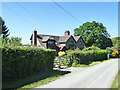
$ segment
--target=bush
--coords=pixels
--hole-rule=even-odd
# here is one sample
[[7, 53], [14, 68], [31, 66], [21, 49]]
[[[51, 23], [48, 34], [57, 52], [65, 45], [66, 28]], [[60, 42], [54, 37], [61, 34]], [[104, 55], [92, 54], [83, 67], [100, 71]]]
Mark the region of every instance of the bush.
[[116, 50], [115, 49], [112, 53], [112, 56], [115, 57], [119, 57], [119, 52]]
[[87, 51], [72, 51], [67, 54], [70, 58], [69, 57], [70, 61], [69, 66], [72, 66], [73, 63], [73, 67], [74, 66], [78, 64], [83, 64], [87, 65], [94, 61], [100, 61], [108, 59], [107, 58], [107, 54], [106, 50], [91, 50]]
[[74, 50], [76, 51], [70, 50], [68, 50], [66, 51], [67, 55], [62, 57], [56, 57], [55, 62], [55, 64], [67, 66], [75, 66], [73, 67], [78, 66], [81, 64], [85, 65], [89, 65], [91, 63], [95, 61], [100, 61], [108, 59], [107, 58], [107, 51], [105, 50], [94, 50], [84, 51]]
[[65, 54], [65, 52], [63, 51], [61, 51], [57, 54], [60, 56], [64, 56]]
[[94, 61], [100, 61], [108, 59], [107, 58], [107, 51], [105, 50], [92, 50], [89, 52], [93, 52], [94, 54], [93, 59], [94, 57]]
[[55, 50], [51, 50], [47, 49], [43, 50], [38, 48], [26, 48], [28, 47], [24, 48], [25, 47], [17, 48], [11, 48], [5, 47], [7, 48], [1, 48], [2, 50], [2, 76], [3, 80], [9, 80], [20, 79], [28, 76], [31, 75], [39, 73], [47, 72], [52, 70], [53, 68], [53, 64], [56, 52]]
[[113, 50], [112, 48], [108, 47], [107, 46], [106, 50], [108, 54], [112, 54]]
[[91, 47], [84, 48], [83, 51], [94, 50], [100, 50], [100, 48], [95, 46], [91, 46]]

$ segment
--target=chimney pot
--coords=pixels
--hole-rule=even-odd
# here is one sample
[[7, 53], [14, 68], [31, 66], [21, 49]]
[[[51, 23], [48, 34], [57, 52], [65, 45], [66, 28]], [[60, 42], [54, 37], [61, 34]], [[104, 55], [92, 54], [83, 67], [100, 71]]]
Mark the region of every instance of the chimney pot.
[[65, 36], [69, 36], [70, 35], [70, 31], [66, 30], [68, 31], [65, 31]]

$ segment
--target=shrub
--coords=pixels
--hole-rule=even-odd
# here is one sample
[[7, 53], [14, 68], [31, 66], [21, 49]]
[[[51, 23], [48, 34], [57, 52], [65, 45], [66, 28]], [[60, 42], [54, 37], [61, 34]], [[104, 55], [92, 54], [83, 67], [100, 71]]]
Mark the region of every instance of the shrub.
[[65, 52], [63, 51], [61, 51], [57, 54], [60, 56], [64, 56], [65, 54]]
[[91, 46], [91, 47], [84, 48], [83, 51], [94, 50], [100, 50], [100, 48], [95, 46]]
[[3, 80], [19, 79], [22, 78], [27, 77], [27, 76], [39, 73], [47, 72], [52, 70], [53, 68], [53, 61], [55, 57], [56, 52], [55, 50], [51, 50], [47, 49], [43, 50], [38, 48], [27, 48], [29, 47], [23, 48], [25, 47], [17, 48], [11, 48], [5, 47], [7, 48], [1, 48], [2, 50], [2, 74]]
[[113, 58], [114, 57], [118, 57], [119, 56], [119, 52], [116, 50], [115, 49], [112, 53]]
[[112, 54], [113, 50], [112, 48], [108, 47], [107, 46], [106, 50], [108, 54]]
[[93, 60], [92, 56], [93, 58], [93, 52], [83, 51], [65, 51], [68, 52], [67, 55], [67, 57], [70, 57], [66, 59], [70, 59], [67, 61], [69, 61], [67, 65], [70, 66], [74, 66], [80, 64], [88, 64], [92, 62]]
[[72, 66], [73, 63], [73, 67], [74, 66], [78, 64], [83, 64], [87, 65], [94, 61], [99, 61], [108, 59], [107, 58], [107, 54], [106, 50], [91, 50], [87, 51], [70, 51], [72, 52], [68, 54], [70, 58], [70, 61], [69, 66]]
[[105, 50], [92, 50], [89, 52], [93, 52], [94, 54], [93, 59], [94, 57], [94, 61], [100, 61], [108, 59], [107, 58], [107, 51]]
[[82, 50], [77, 47], [77, 48], [73, 50], [75, 51], [80, 51]]
[[107, 51], [105, 50], [96, 50], [82, 51], [74, 50], [76, 51], [70, 50], [68, 50], [66, 51], [67, 55], [62, 58], [58, 57], [56, 58], [55, 63], [58, 64], [68, 66], [75, 66], [73, 67], [78, 66], [81, 64], [87, 65], [93, 62], [94, 61], [100, 61], [108, 59], [107, 58]]

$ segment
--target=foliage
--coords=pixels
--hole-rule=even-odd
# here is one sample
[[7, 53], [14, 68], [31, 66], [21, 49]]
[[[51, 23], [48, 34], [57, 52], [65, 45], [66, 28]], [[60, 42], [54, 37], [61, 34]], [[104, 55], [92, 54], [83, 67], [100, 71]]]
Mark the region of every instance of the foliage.
[[119, 57], [119, 52], [116, 50], [115, 49], [112, 53], [112, 56], [115, 57]]
[[119, 51], [120, 49], [120, 37], [115, 37], [117, 38], [112, 38], [113, 47], [116, 47]]
[[2, 42], [0, 42], [3, 47], [10, 46], [17, 46], [22, 45], [21, 42], [22, 38], [16, 37], [10, 37], [12, 38], [5, 37], [7, 38], [0, 37], [0, 41]]
[[113, 50], [112, 48], [108, 47], [107, 46], [106, 50], [108, 54], [112, 54]]
[[7, 47], [0, 48], [2, 49], [2, 55], [5, 57], [2, 57], [2, 74], [3, 72], [2, 76], [3, 80], [9, 80], [20, 79], [28, 76], [29, 75], [38, 74], [36, 73], [41, 73], [49, 71], [52, 71], [53, 67], [53, 61], [55, 57], [56, 53], [56, 51], [54, 50], [44, 50], [37, 48], [30, 48], [26, 47], [16, 48], [15, 47], [11, 48]]
[[102, 49], [105, 49], [107, 47], [111, 47], [112, 46], [112, 42], [110, 38], [109, 39], [110, 36], [106, 29], [106, 27], [104, 27], [102, 23], [97, 23], [94, 21], [92, 22], [87, 22], [83, 24], [83, 25], [78, 28], [75, 28], [74, 31], [74, 35], [77, 36], [82, 36], [83, 40], [85, 41], [85, 45], [88, 47], [92, 46], [93, 45], [94, 45]]
[[94, 61], [100, 61], [107, 60], [107, 51], [105, 50], [91, 50], [89, 51], [94, 53], [93, 59], [94, 57]]
[[65, 52], [64, 51], [60, 51], [58, 54], [60, 57], [65, 55]]
[[100, 50], [100, 48], [95, 46], [91, 46], [91, 47], [84, 48], [83, 51], [94, 50]]
[[2, 18], [1, 16], [0, 19], [0, 37], [2, 33], [3, 38], [6, 38], [10, 33], [8, 35], [9, 29], [6, 27], [5, 22]]
[[80, 51], [82, 50], [77, 47], [75, 50], [76, 51]]
[[[120, 70], [119, 70], [111, 86], [111, 88], [112, 88], [116, 89], [115, 88], [119, 90], [120, 88]], [[111, 90], [112, 90], [113, 89], [111, 89]]]
[[4, 46], [8, 46], [9, 38], [7, 36], [6, 38], [0, 37], [0, 47]]
[[85, 65], [89, 65], [91, 63], [95, 61], [102, 61], [107, 59], [107, 51], [105, 50], [96, 50], [82, 51], [78, 51], [68, 50], [66, 51], [67, 55], [62, 58], [56, 58], [55, 63], [59, 63], [60, 65], [71, 66], [79, 66], [79, 63], [81, 66], [81, 64]]
[[56, 57], [54, 61], [54, 64], [60, 66], [69, 66], [70, 61], [69, 56], [64, 56], [60, 57]]
[[18, 46], [22, 44], [21, 43], [22, 38], [16, 37], [11, 37], [9, 40], [9, 44], [14, 46]]
[[66, 50], [67, 55], [69, 56], [73, 51], [72, 49], [68, 49], [70, 50]]

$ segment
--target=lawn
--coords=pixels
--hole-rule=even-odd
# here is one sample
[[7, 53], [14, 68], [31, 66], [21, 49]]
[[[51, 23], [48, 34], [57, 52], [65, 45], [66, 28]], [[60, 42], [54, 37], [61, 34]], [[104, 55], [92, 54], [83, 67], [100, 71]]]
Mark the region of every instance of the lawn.
[[120, 71], [119, 71], [114, 80], [112, 84], [111, 88], [119, 88], [120, 90]]
[[45, 74], [40, 74], [29, 76], [28, 74], [28, 77], [23, 79], [17, 80], [15, 81], [3, 82], [3, 89], [7, 88], [11, 88], [19, 90], [19, 89], [24, 88], [33, 88], [41, 85], [46, 84], [59, 78], [64, 75], [68, 73], [69, 73], [71, 72], [59, 71], [53, 70], [55, 71], [44, 73]]

